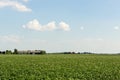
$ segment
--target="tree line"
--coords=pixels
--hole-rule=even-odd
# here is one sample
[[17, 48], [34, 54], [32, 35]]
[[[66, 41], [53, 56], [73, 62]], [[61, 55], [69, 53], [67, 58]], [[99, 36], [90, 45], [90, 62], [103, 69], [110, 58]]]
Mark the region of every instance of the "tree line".
[[30, 52], [26, 51], [22, 52], [23, 51], [19, 51], [16, 49], [14, 49], [13, 53], [11, 50], [1, 51], [0, 50], [0, 54], [39, 54], [37, 55], [42, 54], [46, 54], [46, 51], [44, 50], [40, 50], [28, 51]]

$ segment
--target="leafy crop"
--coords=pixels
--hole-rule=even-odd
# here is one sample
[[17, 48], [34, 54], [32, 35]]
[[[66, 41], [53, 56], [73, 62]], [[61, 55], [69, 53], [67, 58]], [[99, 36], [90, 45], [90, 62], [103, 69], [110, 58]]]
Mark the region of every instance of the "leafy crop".
[[0, 80], [120, 80], [120, 56], [118, 55], [93, 55], [71, 54], [64, 55], [66, 54], [58, 54], [58, 55], [51, 54], [49, 55], [0, 55]]

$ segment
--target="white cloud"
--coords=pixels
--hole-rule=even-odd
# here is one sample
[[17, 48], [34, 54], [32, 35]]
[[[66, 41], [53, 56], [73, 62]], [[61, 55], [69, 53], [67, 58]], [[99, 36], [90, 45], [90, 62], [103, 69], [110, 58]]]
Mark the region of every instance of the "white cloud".
[[19, 43], [21, 40], [19, 36], [13, 35], [8, 35], [4, 36], [0, 36], [0, 41], [5, 42], [6, 42]]
[[70, 31], [70, 27], [67, 23], [63, 22], [60, 22], [59, 24], [59, 28], [65, 31]]
[[115, 26], [114, 28], [115, 30], [119, 30], [120, 28], [119, 26]]
[[40, 24], [40, 23], [37, 19], [33, 19], [35, 20], [30, 21], [25, 25], [23, 25], [23, 28], [28, 29], [34, 30], [37, 31], [51, 31], [59, 29], [61, 29], [65, 31], [69, 31], [70, 29], [69, 25], [64, 22], [59, 23], [59, 24], [58, 28], [55, 23], [55, 21], [49, 22], [48, 24], [44, 25]]
[[23, 28], [25, 28], [33, 30], [41, 31], [41, 25], [38, 20], [34, 19], [34, 20], [29, 22], [25, 25], [23, 25]]
[[17, 1], [9, 0], [0, 0], [0, 8], [9, 7], [10, 7], [17, 10], [17, 11], [24, 12], [30, 12], [31, 10], [32, 9], [28, 8], [24, 5]]
[[46, 25], [41, 25], [37, 19], [35, 19], [29, 22], [25, 25], [23, 25], [23, 28], [25, 28], [38, 31], [44, 31], [49, 30], [47, 31], [51, 30], [49, 31], [56, 29], [56, 26], [54, 21], [49, 23]]
[[51, 22], [44, 26], [42, 26], [42, 30], [45, 31], [45, 30], [50, 31], [55, 30], [56, 29], [56, 25], [54, 21], [52, 22]]

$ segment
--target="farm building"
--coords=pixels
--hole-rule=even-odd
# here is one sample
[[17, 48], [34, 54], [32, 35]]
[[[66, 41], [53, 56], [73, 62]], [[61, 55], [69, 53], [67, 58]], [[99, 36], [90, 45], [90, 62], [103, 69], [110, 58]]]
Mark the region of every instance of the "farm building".
[[46, 52], [42, 50], [22, 50], [17, 52], [19, 53], [17, 54], [45, 54]]

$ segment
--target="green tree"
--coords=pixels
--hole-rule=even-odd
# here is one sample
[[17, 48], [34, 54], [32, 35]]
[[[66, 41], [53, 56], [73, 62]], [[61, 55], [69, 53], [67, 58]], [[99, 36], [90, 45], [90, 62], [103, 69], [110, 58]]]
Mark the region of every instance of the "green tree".
[[12, 51], [10, 50], [6, 50], [5, 54], [12, 54]]
[[46, 54], [46, 51], [42, 50], [40, 54]]
[[16, 49], [14, 49], [14, 54], [18, 54], [18, 50]]

